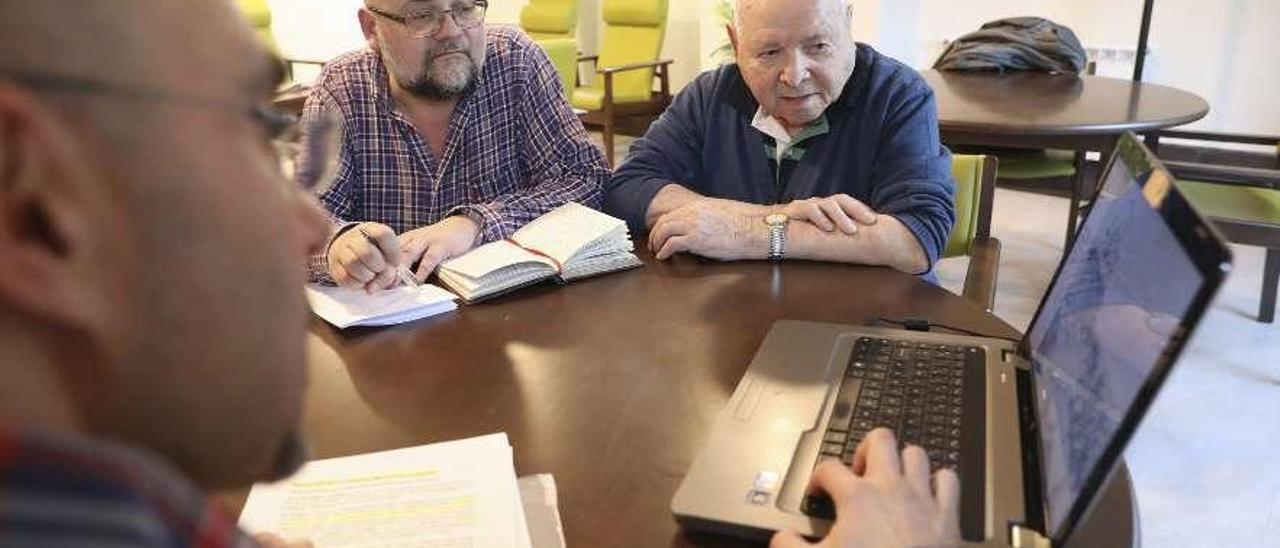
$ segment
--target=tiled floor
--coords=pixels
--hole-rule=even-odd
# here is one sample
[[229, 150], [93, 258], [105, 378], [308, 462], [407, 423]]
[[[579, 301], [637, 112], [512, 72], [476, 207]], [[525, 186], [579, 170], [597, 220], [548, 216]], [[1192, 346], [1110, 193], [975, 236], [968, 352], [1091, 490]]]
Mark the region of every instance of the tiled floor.
[[[1254, 322], [1259, 296], [1263, 254], [1259, 248], [1235, 247], [1235, 269], [1164, 388], [1126, 453], [1137, 495], [1143, 546], [1280, 546], [1280, 326]], [[1061, 253], [1067, 203], [1065, 199], [1000, 189], [995, 200], [993, 234], [1004, 243], [995, 313], [1019, 329], [1027, 327]], [[953, 259], [939, 266], [943, 285], [957, 292], [963, 283], [965, 259]]]

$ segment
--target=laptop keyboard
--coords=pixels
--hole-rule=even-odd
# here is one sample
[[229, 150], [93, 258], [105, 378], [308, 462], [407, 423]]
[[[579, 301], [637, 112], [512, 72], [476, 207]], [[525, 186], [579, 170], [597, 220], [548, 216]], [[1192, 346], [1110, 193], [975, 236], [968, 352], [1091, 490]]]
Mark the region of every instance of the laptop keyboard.
[[[929, 458], [931, 469], [952, 468], [960, 475], [964, 495], [978, 494], [979, 512], [983, 488], [981, 480], [985, 422], [983, 402], [985, 354], [981, 347], [945, 345], [866, 337], [857, 340], [817, 459], [838, 458], [847, 465], [852, 464], [855, 448], [870, 430], [882, 426], [892, 428], [901, 445], [912, 444], [924, 448]], [[834, 519], [834, 508], [829, 497], [820, 493], [805, 497], [801, 510], [812, 516]], [[972, 459], [963, 458], [964, 454], [977, 455]]]

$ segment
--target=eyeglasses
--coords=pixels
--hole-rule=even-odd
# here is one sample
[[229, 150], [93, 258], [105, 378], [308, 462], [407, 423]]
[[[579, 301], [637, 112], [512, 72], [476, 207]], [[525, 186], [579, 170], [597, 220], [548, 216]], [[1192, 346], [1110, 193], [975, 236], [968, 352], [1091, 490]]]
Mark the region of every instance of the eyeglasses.
[[297, 117], [280, 110], [268, 102], [240, 102], [170, 92], [79, 77], [44, 72], [0, 69], [0, 78], [8, 79], [28, 87], [66, 93], [101, 95], [141, 100], [175, 102], [236, 113], [245, 116], [262, 130], [264, 139], [270, 143], [270, 151], [283, 171], [291, 171], [303, 149], [311, 156], [306, 163], [313, 167], [306, 170], [307, 178], [301, 177], [304, 173], [300, 171], [298, 181], [304, 188], [314, 188], [325, 182], [325, 178], [333, 174], [337, 145], [341, 140], [341, 126], [334, 115], [327, 113], [302, 127]]
[[406, 27], [414, 38], [421, 39], [433, 36], [442, 29], [446, 15], [451, 16], [455, 24], [462, 29], [469, 29], [474, 28], [483, 23], [488, 2], [483, 0], [455, 4], [451, 9], [442, 10], [432, 9], [425, 9], [412, 11], [403, 15], [394, 14], [372, 7], [367, 8], [370, 12], [401, 24]]

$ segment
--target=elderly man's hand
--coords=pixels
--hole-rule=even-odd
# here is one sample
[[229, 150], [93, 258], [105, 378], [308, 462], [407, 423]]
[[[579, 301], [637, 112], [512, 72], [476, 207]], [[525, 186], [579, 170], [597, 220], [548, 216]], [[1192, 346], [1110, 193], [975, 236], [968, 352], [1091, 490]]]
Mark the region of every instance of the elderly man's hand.
[[[890, 430], [880, 428], [869, 433], [856, 449], [852, 471], [835, 460], [823, 461], [812, 475], [811, 487], [819, 488], [830, 495], [835, 505], [837, 519], [829, 534], [815, 546], [836, 548], [867, 547], [946, 547], [959, 545], [959, 480], [953, 471], [941, 470], [934, 475], [931, 489], [928, 456], [920, 447], [908, 446], [898, 455], [896, 439]], [[794, 531], [782, 531], [773, 536], [771, 548], [795, 548], [813, 546]]]
[[807, 221], [825, 232], [831, 232], [837, 229], [846, 234], [852, 235], [857, 233], [859, 225], [874, 225], [878, 218], [876, 212], [860, 201], [842, 193], [827, 197], [818, 197], [792, 201], [781, 208], [781, 212], [793, 220]]
[[764, 258], [767, 252], [767, 228], [753, 206], [728, 200], [709, 198], [700, 198], [667, 213], [659, 218], [650, 230], [649, 244], [659, 260], [664, 260], [680, 252], [686, 252], [720, 260], [732, 260], [752, 258]]
[[451, 216], [435, 224], [406, 232], [398, 238], [403, 251], [403, 264], [412, 265], [415, 261], [420, 263], [414, 275], [419, 283], [425, 281], [440, 263], [469, 251], [474, 246], [480, 235], [480, 227], [476, 222], [465, 216]]

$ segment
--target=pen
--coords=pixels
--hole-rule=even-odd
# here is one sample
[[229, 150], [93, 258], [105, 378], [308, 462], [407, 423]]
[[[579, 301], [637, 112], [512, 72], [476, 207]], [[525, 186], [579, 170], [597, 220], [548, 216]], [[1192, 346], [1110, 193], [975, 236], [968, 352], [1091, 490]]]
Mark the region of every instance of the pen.
[[[396, 273], [400, 282], [409, 287], [416, 287], [418, 284], [413, 276], [405, 265], [398, 265], [396, 268]], [[361, 227], [356, 228], [363, 235], [367, 242], [374, 246], [386, 259], [390, 260], [390, 257], [387, 257], [385, 252], [378, 244], [376, 240], [372, 237]]]

